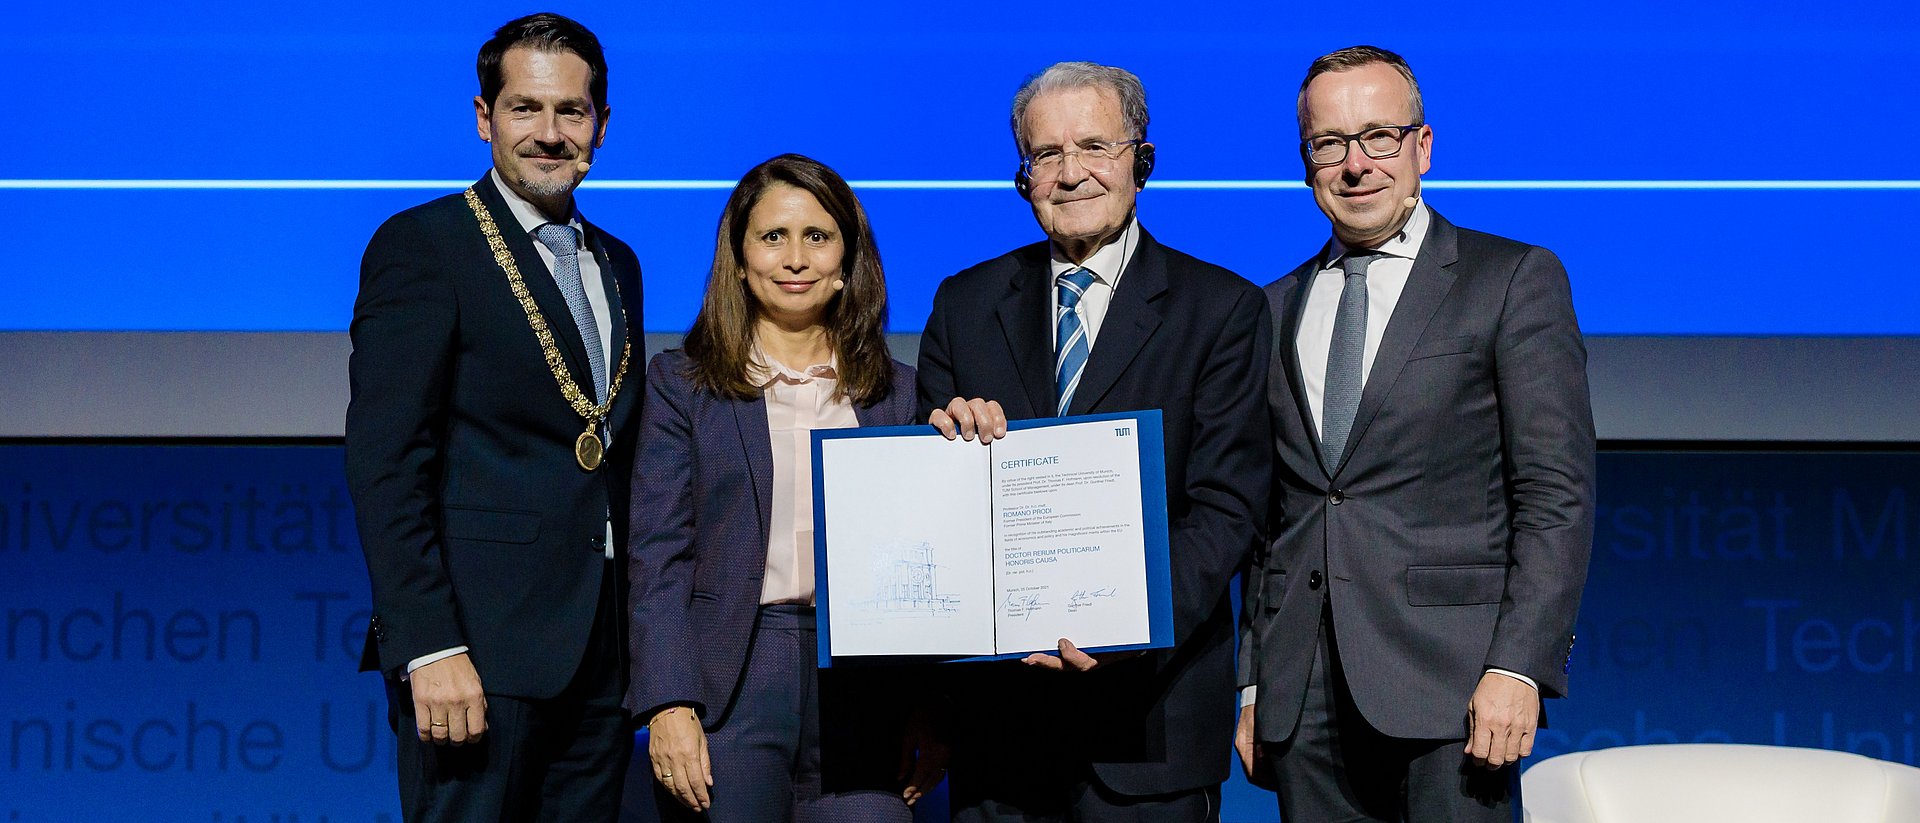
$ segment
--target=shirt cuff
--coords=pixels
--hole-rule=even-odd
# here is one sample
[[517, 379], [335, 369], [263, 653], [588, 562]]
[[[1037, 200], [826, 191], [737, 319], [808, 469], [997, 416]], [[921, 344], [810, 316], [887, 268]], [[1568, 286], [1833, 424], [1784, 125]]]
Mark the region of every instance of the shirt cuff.
[[404, 681], [408, 680], [412, 672], [427, 665], [469, 651], [469, 646], [462, 645], [416, 658], [409, 662], [404, 673], [400, 679]]
[[1539, 688], [1537, 683], [1532, 679], [1516, 672], [1495, 667], [1488, 667], [1485, 671], [1500, 674], [1521, 681], [1538, 692]]
[[1240, 691], [1240, 703], [1242, 708], [1252, 705], [1256, 702], [1258, 686], [1245, 686]]

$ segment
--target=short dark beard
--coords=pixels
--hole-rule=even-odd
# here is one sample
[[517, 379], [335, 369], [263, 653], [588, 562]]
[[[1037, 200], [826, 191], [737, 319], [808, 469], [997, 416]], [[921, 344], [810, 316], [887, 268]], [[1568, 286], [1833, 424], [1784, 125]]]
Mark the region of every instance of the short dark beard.
[[548, 198], [563, 198], [569, 196], [574, 187], [573, 183], [554, 180], [531, 180], [525, 177], [516, 177], [517, 181], [523, 191], [535, 197]]

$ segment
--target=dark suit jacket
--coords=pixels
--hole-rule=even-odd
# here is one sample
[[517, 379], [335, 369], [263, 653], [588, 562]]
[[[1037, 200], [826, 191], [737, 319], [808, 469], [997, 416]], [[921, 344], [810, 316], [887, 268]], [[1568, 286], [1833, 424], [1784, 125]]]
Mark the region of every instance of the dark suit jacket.
[[1463, 738], [1465, 708], [1485, 668], [1498, 666], [1534, 678], [1547, 698], [1566, 694], [1565, 664], [1592, 540], [1595, 443], [1582, 342], [1563, 265], [1547, 250], [1456, 227], [1435, 213], [1368, 376], [1342, 466], [1323, 466], [1301, 379], [1295, 341], [1308, 288], [1322, 255], [1267, 287], [1277, 333], [1268, 392], [1276, 451], [1273, 543], [1249, 578], [1245, 613], [1250, 631], [1242, 656], [1242, 683], [1258, 683], [1257, 734], [1263, 740], [1286, 739], [1297, 722], [1323, 605], [1330, 596], [1334, 638], [1356, 705], [1370, 724], [1388, 735], [1407, 738]]
[[[1114, 294], [1069, 410], [1073, 414], [1159, 409], [1163, 412], [1176, 646], [1082, 676], [1062, 674], [1061, 728], [1005, 731], [1084, 739], [1086, 754], [1103, 784], [1127, 795], [1159, 794], [1216, 784], [1226, 778], [1233, 717], [1233, 635], [1228, 583], [1259, 543], [1272, 455], [1261, 393], [1269, 349], [1270, 327], [1264, 299], [1256, 287], [1229, 271], [1160, 245], [1144, 231]], [[1052, 416], [1055, 402], [1052, 313], [1054, 288], [1047, 243], [1039, 243], [975, 266], [945, 280], [937, 292], [920, 348], [919, 420], [954, 397], [997, 399], [1011, 420]]]
[[[647, 398], [641, 420], [633, 489], [630, 576], [634, 589], [630, 643], [636, 666], [625, 704], [641, 719], [669, 704], [693, 705], [708, 728], [717, 728], [741, 679], [764, 581], [773, 494], [773, 464], [765, 399], [740, 400], [697, 388], [688, 373], [691, 362], [680, 349], [658, 355], [647, 368]], [[854, 406], [860, 426], [904, 425], [912, 422], [914, 371], [896, 362], [891, 394], [871, 407]]]
[[[552, 697], [566, 685], [584, 656], [607, 563], [603, 556], [607, 518], [625, 524], [633, 440], [629, 423], [640, 406], [639, 363], [633, 363], [608, 423], [613, 435], [604, 466], [591, 474], [577, 466], [573, 444], [586, 425], [564, 400], [529, 323], [462, 195], [454, 194], [394, 215], [376, 232], [365, 253], [352, 326], [351, 399], [346, 421], [346, 467], [373, 588], [374, 613], [363, 667], [395, 674], [417, 656], [465, 644], [487, 692], [534, 699]], [[585, 348], [559, 288], [488, 177], [473, 186], [488, 208], [577, 383], [592, 391]], [[610, 304], [616, 369], [621, 345], [640, 327], [640, 268], [630, 247], [587, 223], [586, 240], [599, 265]]]

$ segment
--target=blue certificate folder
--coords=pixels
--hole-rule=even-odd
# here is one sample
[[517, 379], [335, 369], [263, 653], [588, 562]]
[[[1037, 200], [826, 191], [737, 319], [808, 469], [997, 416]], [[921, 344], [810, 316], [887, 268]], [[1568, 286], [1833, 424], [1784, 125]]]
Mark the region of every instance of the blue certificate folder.
[[[1074, 466], [1025, 468], [1050, 459], [1001, 460], [993, 455], [996, 444], [945, 441], [927, 425], [817, 430], [812, 432], [815, 580], [819, 666], [982, 661], [1025, 657], [1035, 649], [1013, 651], [1003, 644], [1004, 625], [1045, 611], [1060, 620], [1099, 620], [1095, 598], [1115, 596], [1116, 587], [1084, 589], [1059, 585], [1040, 570], [1002, 571], [1002, 565], [1055, 564], [1050, 555], [1087, 552], [1088, 556], [1060, 559], [1060, 568], [1082, 568], [1144, 582], [1144, 591], [1121, 593], [1122, 619], [1140, 634], [1138, 606], [1144, 605], [1146, 642], [1080, 646], [1085, 651], [1115, 651], [1171, 647], [1173, 636], [1163, 434], [1159, 409], [1009, 422], [1011, 432], [1064, 427], [1058, 434], [1097, 444], [1052, 461], [1128, 455], [1113, 450], [1130, 444], [1138, 456], [1139, 516], [1101, 500], [1097, 512], [1055, 512], [1048, 496], [1099, 496], [1099, 491], [1063, 492], [1069, 486], [1099, 487], [1101, 481], [1075, 481], [1099, 472], [1073, 473]], [[1106, 545], [1102, 537], [1075, 537], [1074, 523], [1094, 523], [1079, 530], [1100, 535], [1100, 515], [1113, 512], [1138, 525], [1141, 570], [1131, 570], [1133, 542], [1124, 536], [1122, 566], [1100, 563]], [[1008, 523], [1040, 523], [1031, 530], [1065, 524], [1051, 540], [1096, 544], [1004, 553], [993, 539], [996, 516]], [[937, 582], [967, 578], [978, 595], [981, 574], [993, 590], [983, 610], [978, 596], [962, 621], [936, 622], [924, 610], [966, 598], [939, 593]], [[866, 443], [861, 462], [829, 479], [824, 446], [833, 441], [854, 438], [913, 438], [894, 444]], [[887, 556], [845, 548], [880, 528], [919, 529], [924, 516], [927, 539], [892, 542]], [[836, 651], [833, 609], [842, 608], [846, 627], [863, 639], [887, 634], [886, 647], [911, 646], [911, 653], [876, 653], [846, 637]], [[831, 546], [836, 535], [842, 536], [843, 578], [862, 585], [834, 596]], [[996, 493], [1037, 495], [1038, 504], [1015, 503], [999, 510], [991, 503]], [[968, 640], [947, 648], [941, 639], [948, 625], [962, 625]], [[1029, 643], [1050, 619], [1043, 615], [1041, 623], [1017, 627]], [[981, 653], [979, 627], [986, 623], [995, 653]], [[971, 521], [965, 529], [948, 529], [946, 521], [956, 517]], [[894, 587], [911, 587], [913, 594], [895, 600]], [[1050, 441], [1016, 437], [1031, 449]], [[1049, 601], [1021, 593], [1035, 590], [1047, 592]], [[1021, 478], [1018, 470], [1040, 471], [1044, 476]], [[1056, 616], [1087, 608], [1079, 618]], [[1043, 586], [1015, 586], [1023, 582], [1044, 582]], [[1037, 511], [1036, 520], [1016, 520]], [[837, 508], [843, 523], [830, 519]], [[1080, 644], [1070, 631], [1063, 636]], [[890, 612], [879, 614], [882, 601]]]

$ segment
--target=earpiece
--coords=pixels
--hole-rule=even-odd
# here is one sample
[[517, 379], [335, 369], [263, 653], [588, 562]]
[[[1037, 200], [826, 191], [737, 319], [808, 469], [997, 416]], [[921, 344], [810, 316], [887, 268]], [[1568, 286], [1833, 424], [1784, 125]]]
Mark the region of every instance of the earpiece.
[[1155, 160], [1155, 146], [1143, 142], [1136, 147], [1133, 174], [1136, 187], [1143, 187], [1153, 171]]

